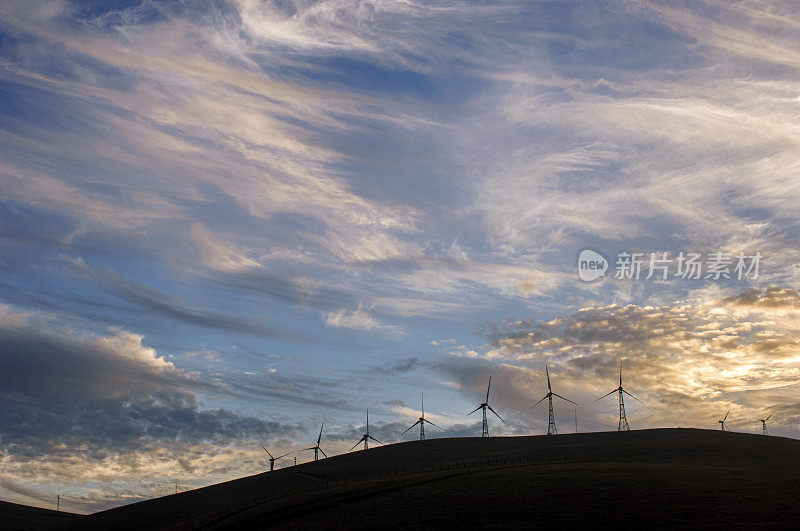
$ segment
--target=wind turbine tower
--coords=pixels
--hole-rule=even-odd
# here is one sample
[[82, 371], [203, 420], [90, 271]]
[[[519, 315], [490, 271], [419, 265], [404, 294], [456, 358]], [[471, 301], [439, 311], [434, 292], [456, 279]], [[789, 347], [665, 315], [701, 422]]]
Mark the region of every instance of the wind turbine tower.
[[769, 435], [768, 430], [766, 423], [774, 414], [774, 411], [773, 413], [769, 415], [766, 419], [759, 419], [762, 424], [763, 435]]
[[533, 408], [546, 399], [548, 399], [549, 405], [549, 422], [547, 435], [558, 434], [554, 416], [553, 403], [553, 396], [560, 398], [575, 405], [578, 405], [576, 403], [557, 394], [552, 391], [548, 368], [546, 365], [546, 372], [548, 389], [548, 393], [530, 408]]
[[723, 419], [718, 421], [721, 427], [722, 432], [723, 431], [727, 431], [726, 430], [725, 422], [729, 414], [730, 410], [731, 409], [729, 409]]
[[321, 427], [317, 441], [315, 446], [304, 449], [303, 451], [312, 450], [314, 451], [314, 461], [318, 460], [318, 453], [320, 452], [327, 458], [327, 454], [321, 449], [320, 445], [322, 432], [324, 426], [324, 422]]
[[625, 411], [624, 402], [624, 395], [626, 394], [641, 403], [642, 403], [637, 397], [624, 390], [622, 382], [622, 361], [620, 361], [619, 383], [619, 387], [615, 389], [595, 400], [596, 402], [616, 392], [619, 392], [619, 418], [618, 431], [628, 431], [630, 430]]
[[364, 450], [368, 450], [368, 442], [370, 439], [380, 444], [384, 444], [380, 441], [379, 441], [370, 435], [369, 430], [369, 425], [368, 408], [366, 411], [366, 432], [358, 442], [352, 447], [350, 451], [356, 448], [360, 443], [364, 442]]
[[265, 448], [263, 444], [259, 442], [259, 443], [262, 448], [267, 454], [269, 457], [269, 469], [271, 473], [274, 469], [274, 465], [276, 461], [286, 456], [291, 454], [291, 452], [282, 455], [277, 457], [273, 457], [271, 453]]
[[484, 402], [479, 405], [475, 410], [471, 411], [468, 415], [474, 413], [480, 409], [482, 412], [483, 417], [482, 426], [482, 437], [489, 437], [487, 414], [487, 409], [493, 413], [503, 422], [505, 422], [488, 403], [489, 394], [491, 383], [491, 377], [490, 375], [487, 389], [486, 398]]
[[405, 434], [418, 424], [419, 424], [420, 428], [420, 440], [425, 440], [425, 433], [424, 428], [425, 423], [430, 424], [440, 429], [444, 429], [432, 422], [424, 418], [424, 393], [422, 396], [422, 402], [421, 415], [418, 420], [407, 429], [401, 435]]

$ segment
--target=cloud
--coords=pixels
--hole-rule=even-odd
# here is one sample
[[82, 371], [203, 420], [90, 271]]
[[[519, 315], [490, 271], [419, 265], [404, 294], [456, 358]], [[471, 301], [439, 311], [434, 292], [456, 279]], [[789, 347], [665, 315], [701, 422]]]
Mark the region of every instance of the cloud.
[[297, 436], [302, 428], [237, 413], [225, 408], [203, 409], [196, 393], [209, 390], [208, 386], [189, 376], [143, 343], [143, 336], [117, 329], [103, 335], [84, 335], [71, 330], [55, 328], [39, 315], [19, 313], [5, 308], [0, 323], [0, 396], [4, 405], [0, 410], [0, 440], [3, 470], [16, 470], [14, 477], [21, 481], [43, 483], [86, 480], [123, 481], [130, 474], [148, 475], [159, 471], [185, 469], [179, 460], [194, 455], [196, 466], [211, 474], [210, 463], [227, 452], [225, 446], [256, 438], [273, 441]]
[[[0, 487], [49, 499], [48, 489], [78, 477], [85, 508], [159, 492], [158, 478], [193, 473], [210, 480], [258, 469], [261, 456], [242, 439], [258, 432], [289, 448], [292, 427], [254, 421], [264, 401], [284, 403], [305, 422], [311, 408], [351, 410], [345, 396], [364, 379], [417, 378], [434, 369], [436, 384], [458, 389], [464, 402], [479, 398], [491, 373], [497, 409], [510, 422], [491, 428], [508, 434], [541, 431], [543, 411], [528, 408], [543, 393], [543, 365], [549, 362], [557, 390], [585, 405], [604, 392], [623, 356], [631, 387], [649, 406], [630, 405], [633, 427], [690, 423], [715, 426], [718, 410], [734, 406], [735, 424], [773, 406], [784, 434], [796, 420], [797, 290], [800, 286], [797, 216], [798, 22], [792, 2], [657, 1], [434, 3], [287, 0], [183, 3], [147, 1], [137, 3], [53, 2], [0, 3], [0, 128], [3, 303], [4, 356], [19, 378], [7, 421], [15, 430], [14, 462], [1, 464], [27, 480], [4, 476]], [[583, 247], [612, 252], [624, 250], [763, 253], [762, 278], [748, 283], [579, 283], [575, 274], [575, 257]], [[365, 342], [396, 338], [393, 362], [374, 369], [358, 367]], [[601, 403], [578, 410], [589, 429], [614, 427], [613, 404]], [[336, 368], [321, 378], [307, 371], [331, 369], [313, 345], [360, 347], [336, 358]], [[475, 322], [506, 315], [527, 316], [479, 326], [487, 345], [468, 345], [464, 339]], [[439, 346], [455, 354], [436, 364], [428, 342], [437, 337], [459, 338]], [[291, 351], [295, 362], [264, 367], [265, 352]], [[248, 413], [200, 405], [211, 396], [234, 401]], [[453, 421], [447, 434], [476, 434], [476, 422]], [[52, 441], [70, 438], [79, 455]], [[24, 457], [43, 450], [51, 460]], [[27, 351], [30, 366], [13, 357]], [[128, 473], [136, 486], [117, 480]]]
[[[799, 262], [789, 245], [795, 161], [792, 79], [749, 64], [753, 76], [742, 80], [744, 45], [774, 39], [768, 24], [778, 24], [780, 41], [791, 42], [794, 22], [787, 8], [733, 7], [715, 2], [676, 7], [657, 2], [645, 6], [616, 1], [580, 6], [515, 3], [479, 7], [458, 1], [426, 6], [391, 2], [263, 3], [245, 1], [183, 9], [152, 1], [120, 9], [62, 5], [54, 17], [6, 6], [7, 31], [32, 44], [5, 47], [5, 71], [15, 105], [30, 107], [31, 90], [47, 108], [60, 108], [72, 125], [68, 134], [36, 115], [9, 119], [5, 197], [52, 210], [80, 225], [77, 242], [99, 235], [146, 249], [183, 274], [247, 272], [285, 263], [323, 270], [360, 289], [357, 301], [382, 288], [380, 306], [402, 318], [465, 310], [464, 291], [475, 305], [495, 297], [550, 297], [565, 286], [576, 291], [570, 268], [575, 249], [598, 239], [607, 244], [642, 243], [667, 247], [682, 243], [714, 250], [761, 248], [775, 265]], [[768, 281], [791, 285], [797, 275], [770, 267]], [[710, 13], [725, 13], [709, 35], [700, 35]], [[367, 82], [389, 76], [399, 84], [401, 91]], [[428, 308], [410, 307], [423, 294]], [[55, 70], [48, 59], [56, 54], [62, 66]], [[741, 45], [719, 44], [721, 34]]]
[[192, 226], [190, 234], [192, 239], [202, 250], [205, 265], [211, 269], [217, 271], [231, 272], [246, 271], [249, 269], [263, 267], [257, 261], [247, 257], [243, 252], [234, 248], [230, 245], [219, 241], [207, 231], [203, 228], [202, 223], [198, 222]]
[[520, 416], [546, 389], [543, 366], [548, 365], [557, 392], [581, 404], [579, 411], [589, 425], [598, 428], [611, 422], [613, 415], [603, 413], [592, 401], [614, 387], [620, 361], [624, 361], [626, 388], [641, 398], [648, 407], [632, 404], [639, 427], [676, 425], [713, 426], [719, 412], [733, 407], [732, 424], [745, 431], [766, 411], [776, 411], [775, 422], [784, 433], [797, 433], [792, 421], [798, 415], [797, 387], [800, 376], [800, 325], [796, 325], [800, 310], [794, 303], [798, 291], [770, 286], [765, 292], [743, 292], [738, 296], [694, 304], [682, 303], [660, 307], [607, 305], [584, 308], [569, 315], [547, 321], [515, 320], [489, 324], [481, 330], [489, 343], [471, 358], [458, 355], [442, 362], [439, 369], [454, 377], [460, 389], [480, 393], [490, 373], [494, 375], [492, 388], [499, 404]]
[[357, 329], [369, 331], [386, 331], [396, 335], [402, 335], [403, 331], [399, 328], [391, 325], [384, 324], [372, 317], [368, 312], [363, 309], [363, 305], [359, 303], [359, 307], [355, 310], [341, 309], [335, 312], [330, 312], [325, 315], [325, 324], [330, 327], [347, 328]]
[[110, 269], [99, 271], [92, 269], [81, 258], [70, 261], [77, 269], [91, 278], [105, 291], [121, 299], [149, 312], [206, 329], [218, 329], [260, 336], [294, 340], [313, 341], [311, 336], [284, 328], [272, 327], [240, 317], [195, 307], [178, 297], [167, 294], [127, 278]]
[[735, 296], [725, 298], [723, 301], [729, 303], [733, 306], [780, 309], [795, 310], [800, 309], [800, 293], [796, 290], [774, 286], [770, 286], [764, 290], [753, 288], [745, 291]]
[[[332, 166], [346, 156], [327, 145], [326, 134], [350, 128], [337, 115], [363, 116], [360, 106], [373, 104], [373, 100], [281, 81], [279, 72], [268, 73], [245, 57], [250, 47], [225, 27], [251, 19], [246, 8], [209, 6], [209, 19], [187, 20], [166, 5], [156, 4], [134, 10], [110, 11], [91, 18], [92, 26], [81, 26], [80, 36], [58, 24], [59, 18], [33, 22], [25, 11], [8, 8], [9, 32], [37, 40], [23, 66], [16, 62], [8, 76], [21, 85], [31, 84], [51, 102], [65, 100], [74, 118], [72, 128], [93, 139], [93, 150], [79, 161], [71, 155], [85, 146], [36, 120], [24, 125], [16, 121], [8, 123], [15, 146], [25, 152], [43, 150], [62, 162], [57, 174], [18, 155], [6, 165], [8, 198], [80, 214], [90, 230], [156, 230], [168, 221], [187, 217], [186, 206], [201, 199], [197, 190], [215, 185], [252, 216], [266, 220], [282, 215], [314, 217], [318, 226], [300, 237], [309, 243], [305, 254], [344, 260], [385, 259], [417, 248], [394, 234], [415, 230], [413, 209], [357, 195]], [[207, 266], [224, 270], [254, 265], [255, 257], [269, 254], [276, 243], [265, 235], [255, 241], [222, 243], [213, 230], [190, 219], [186, 231], [199, 243]], [[103, 186], [88, 195], [83, 191], [98, 184], [85, 172], [84, 162], [101, 169]], [[56, 50], [63, 63], [63, 76], [48, 70], [47, 56]], [[109, 83], [86, 63], [114, 71], [119, 84]], [[127, 175], [135, 175], [143, 189], [123, 195]], [[160, 17], [145, 17], [140, 11], [160, 12]], [[93, 28], [124, 28], [127, 34]], [[228, 230], [226, 236], [242, 240], [242, 235]], [[369, 112], [370, 119], [381, 120], [381, 113]], [[193, 49], [204, 49], [210, 56], [199, 56]], [[78, 9], [68, 15], [81, 17]], [[25, 93], [14, 93], [22, 101]]]
[[410, 358], [397, 359], [387, 367], [381, 366], [372, 368], [371, 371], [379, 374], [390, 375], [395, 375], [402, 374], [416, 370], [424, 365], [418, 357], [408, 357]]

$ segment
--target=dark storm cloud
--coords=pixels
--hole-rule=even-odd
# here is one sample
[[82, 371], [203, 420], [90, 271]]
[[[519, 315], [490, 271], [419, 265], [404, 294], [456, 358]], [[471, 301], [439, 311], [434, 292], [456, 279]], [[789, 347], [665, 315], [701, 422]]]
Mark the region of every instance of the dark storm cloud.
[[[102, 400], [144, 392], [169, 389], [178, 390], [192, 383], [161, 358], [146, 358], [148, 349], [138, 345], [139, 338], [132, 334], [117, 337], [117, 341], [103, 346], [102, 339], [86, 339], [70, 337], [68, 331], [61, 334], [25, 326], [18, 328], [0, 328], [0, 363], [4, 369], [0, 374], [0, 385], [5, 392], [24, 396], [34, 392], [43, 399], [59, 401], [79, 391], [82, 396], [93, 399]], [[123, 352], [114, 348], [125, 348], [129, 352]], [[140, 350], [141, 357], [130, 356], [138, 354]]]
[[119, 330], [108, 336], [92, 337], [76, 336], [70, 330], [52, 331], [45, 329], [46, 323], [0, 325], [0, 394], [5, 405], [0, 411], [0, 433], [4, 450], [18, 457], [34, 458], [42, 454], [52, 455], [70, 453], [76, 448], [83, 448], [87, 459], [100, 459], [123, 450], [148, 449], [155, 441], [220, 441], [250, 437], [275, 438], [297, 434], [297, 427], [240, 415], [225, 409], [201, 410], [195, 392], [206, 387], [190, 378], [141, 343], [142, 337]]

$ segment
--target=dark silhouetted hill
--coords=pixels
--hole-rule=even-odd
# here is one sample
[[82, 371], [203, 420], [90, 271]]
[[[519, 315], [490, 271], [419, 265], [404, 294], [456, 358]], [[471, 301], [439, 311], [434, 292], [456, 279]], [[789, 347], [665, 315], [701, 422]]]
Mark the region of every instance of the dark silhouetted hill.
[[9, 502], [0, 501], [0, 531], [18, 531], [42, 528], [42, 527], [63, 522], [78, 516], [76, 514], [22, 505]]
[[800, 527], [800, 440], [696, 429], [657, 429], [621, 433], [613, 432], [550, 436], [434, 439], [394, 444], [286, 468], [73, 519], [60, 526], [67, 529], [252, 529], [275, 528], [295, 529], [390, 528], [505, 528], [509, 527], [548, 528], [578, 525], [585, 527]]

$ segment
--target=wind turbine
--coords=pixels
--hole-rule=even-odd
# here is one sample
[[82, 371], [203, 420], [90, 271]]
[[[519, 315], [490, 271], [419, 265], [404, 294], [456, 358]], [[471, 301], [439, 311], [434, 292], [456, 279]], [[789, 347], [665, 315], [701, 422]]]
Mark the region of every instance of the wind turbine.
[[292, 452], [287, 453], [277, 457], [273, 457], [271, 453], [265, 448], [263, 444], [259, 442], [259, 443], [262, 448], [269, 456], [270, 471], [274, 471], [274, 463], [281, 458], [291, 454]]
[[530, 408], [533, 408], [546, 399], [549, 401], [549, 422], [547, 435], [557, 434], [557, 430], [554, 415], [552, 398], [555, 396], [573, 404], [577, 405], [576, 403], [557, 394], [552, 392], [551, 384], [549, 376], [549, 370], [546, 365], [546, 372], [548, 389], [548, 393]]
[[763, 435], [769, 435], [766, 423], [774, 414], [774, 411], [773, 413], [769, 415], [766, 419], [759, 419], [762, 424]]
[[488, 403], [488, 400], [491, 383], [491, 377], [490, 375], [485, 401], [478, 406], [475, 410], [471, 411], [468, 415], [474, 413], [479, 410], [482, 410], [483, 415], [482, 430], [482, 437], [489, 437], [488, 429], [487, 412], [486, 414], [487, 409], [493, 413], [503, 422], [505, 422]]
[[368, 408], [366, 414], [366, 432], [358, 442], [352, 447], [350, 451], [354, 450], [363, 440], [364, 446], [364, 450], [368, 450], [368, 440], [372, 440], [380, 444], [384, 444], [376, 439], [369, 434], [369, 425]]
[[310, 447], [303, 450], [304, 451], [310, 450], [314, 450], [314, 461], [318, 460], [318, 453], [321, 452], [327, 459], [327, 455], [320, 447], [321, 437], [323, 428], [325, 423], [323, 423], [320, 430], [316, 445], [314, 447]]
[[615, 389], [595, 400], [596, 402], [616, 392], [619, 392], [619, 418], [618, 431], [630, 431], [625, 412], [624, 403], [624, 393], [641, 403], [642, 403], [637, 397], [624, 390], [622, 382], [622, 361], [620, 361], [619, 387]]
[[721, 430], [724, 431], [726, 431], [725, 422], [727, 418], [730, 411], [730, 408], [726, 413], [725, 417], [721, 420], [718, 421], [721, 426]]
[[432, 422], [424, 418], [424, 393], [422, 396], [422, 404], [421, 415], [418, 420], [400, 435], [403, 435], [409, 431], [415, 426], [419, 423], [420, 429], [420, 440], [425, 440], [425, 436], [424, 425], [426, 422], [440, 429], [444, 429]]

